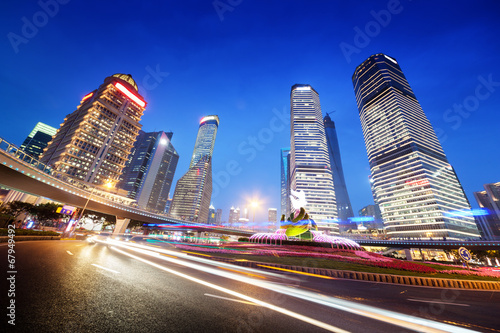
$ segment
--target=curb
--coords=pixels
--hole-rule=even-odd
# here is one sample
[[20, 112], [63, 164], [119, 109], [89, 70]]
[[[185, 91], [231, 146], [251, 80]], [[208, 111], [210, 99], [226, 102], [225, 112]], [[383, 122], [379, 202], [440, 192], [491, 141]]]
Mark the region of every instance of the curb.
[[[16, 242], [21, 241], [44, 240], [59, 240], [62, 238], [59, 236], [14, 236], [13, 240]], [[3, 243], [8, 242], [9, 238], [9, 236], [0, 236], [0, 243]]]
[[474, 290], [493, 290], [500, 291], [500, 281], [461, 280], [455, 279], [424, 277], [384, 274], [364, 272], [305, 267], [299, 266], [293, 266], [269, 263], [250, 261], [236, 261], [230, 258], [212, 257], [213, 260], [259, 269], [272, 270], [268, 268], [260, 267], [257, 265], [264, 265], [296, 271], [337, 278], [368, 281], [383, 283], [397, 284], [428, 287], [443, 288], [467, 289]]

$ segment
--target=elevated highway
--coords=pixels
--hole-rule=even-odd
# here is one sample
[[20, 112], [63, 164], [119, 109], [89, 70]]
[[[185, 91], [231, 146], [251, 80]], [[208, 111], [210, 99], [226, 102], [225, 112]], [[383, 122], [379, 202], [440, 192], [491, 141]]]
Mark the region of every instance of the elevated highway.
[[207, 231], [233, 235], [248, 236], [253, 233], [236, 229], [220, 228], [214, 228], [208, 225], [201, 223], [190, 222], [174, 218], [167, 215], [153, 213], [134, 206], [129, 199], [101, 191], [97, 191], [86, 184], [57, 173], [49, 167], [28, 155], [17, 147], [0, 138], [0, 184], [11, 189], [34, 195], [43, 197], [69, 205], [115, 216], [117, 217], [117, 224], [114, 232], [123, 233], [131, 219], [150, 224], [171, 224], [195, 229], [199, 231]]

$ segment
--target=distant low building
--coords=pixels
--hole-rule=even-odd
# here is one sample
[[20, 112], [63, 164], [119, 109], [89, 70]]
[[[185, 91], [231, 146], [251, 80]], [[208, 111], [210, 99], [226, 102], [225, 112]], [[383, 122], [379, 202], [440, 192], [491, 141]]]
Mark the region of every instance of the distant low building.
[[[357, 212], [360, 217], [373, 217], [373, 220], [366, 220], [358, 219], [358, 223], [359, 222], [364, 226], [369, 229], [383, 229], [384, 227], [380, 210], [377, 205], [367, 205]], [[357, 220], [355, 219], [351, 219], [355, 221]]]
[[484, 185], [485, 191], [478, 192], [474, 192], [474, 196], [480, 207], [486, 210], [486, 215], [479, 216], [477, 217], [479, 229], [483, 238], [489, 240], [500, 240], [500, 182], [498, 182]]

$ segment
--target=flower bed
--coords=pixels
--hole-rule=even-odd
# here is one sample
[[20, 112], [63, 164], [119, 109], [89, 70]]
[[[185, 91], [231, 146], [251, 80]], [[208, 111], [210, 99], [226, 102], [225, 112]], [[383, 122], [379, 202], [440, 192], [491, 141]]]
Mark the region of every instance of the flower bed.
[[193, 250], [216, 254], [248, 254], [260, 256], [275, 256], [300, 257], [330, 259], [345, 262], [370, 266], [425, 273], [431, 274], [437, 272], [434, 268], [410, 262], [395, 259], [387, 258], [377, 254], [362, 251], [344, 250], [335, 250], [339, 254], [327, 253], [311, 252], [311, 248], [307, 251], [298, 251], [293, 247], [273, 247], [248, 249], [248, 252], [242, 252], [241, 250], [222, 248], [212, 248], [196, 247], [195, 249], [188, 245], [176, 245], [178, 249]]
[[475, 276], [492, 277], [496, 278], [500, 278], [500, 272], [493, 271], [487, 270], [473, 270], [469, 271], [465, 270], [442, 270], [444, 271], [439, 271], [439, 273], [452, 274], [456, 274], [468, 276], [474, 275]]

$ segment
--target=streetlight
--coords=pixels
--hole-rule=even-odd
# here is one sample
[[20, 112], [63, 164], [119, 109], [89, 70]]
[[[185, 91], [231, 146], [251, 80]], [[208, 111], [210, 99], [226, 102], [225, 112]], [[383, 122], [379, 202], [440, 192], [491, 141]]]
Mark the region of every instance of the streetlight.
[[[88, 198], [82, 210], [79, 215], [78, 220], [77, 218], [78, 223], [74, 223], [73, 227], [76, 228], [76, 225], [79, 223], [83, 216], [83, 214], [92, 196], [97, 188], [98, 187], [92, 187], [92, 189]], [[103, 185], [109, 189], [113, 188], [113, 184], [112, 180], [109, 180]], [[72, 225], [71, 224], [67, 226], [66, 232], [67, 232], [71, 229]]]
[[254, 233], [255, 231], [255, 213], [256, 209], [258, 206], [258, 202], [254, 201], [253, 202], [252, 200], [251, 205], [253, 208], [253, 219]]

